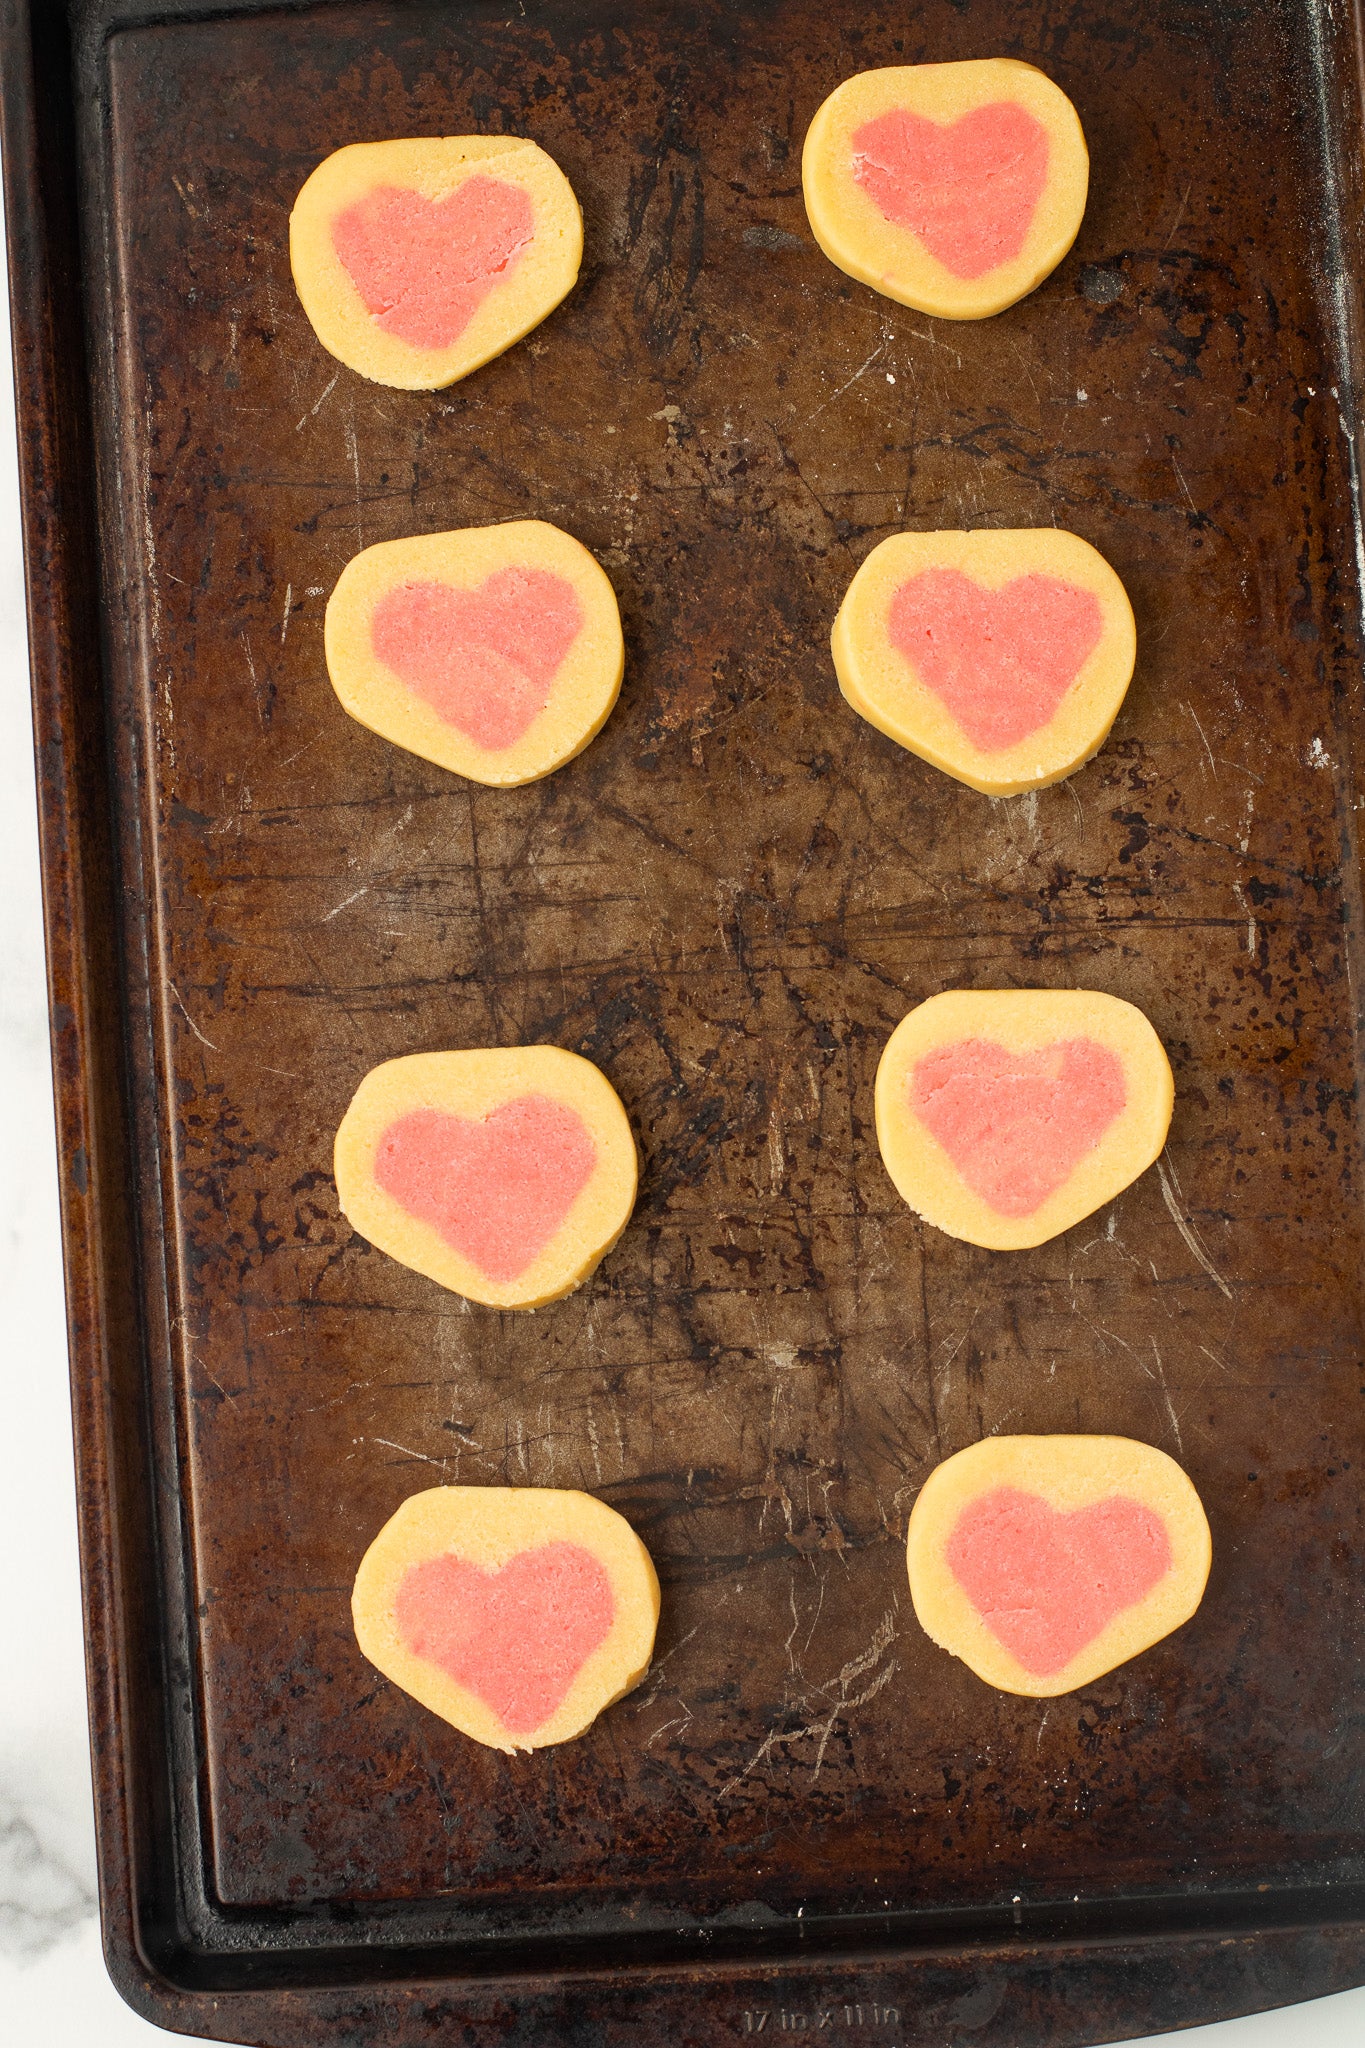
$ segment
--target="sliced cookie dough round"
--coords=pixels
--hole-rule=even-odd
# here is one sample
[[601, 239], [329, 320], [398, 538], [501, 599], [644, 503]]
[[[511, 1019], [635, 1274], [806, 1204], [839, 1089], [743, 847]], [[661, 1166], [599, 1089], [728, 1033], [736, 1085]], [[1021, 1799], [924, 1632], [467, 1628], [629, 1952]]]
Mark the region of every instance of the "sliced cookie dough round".
[[1076, 1689], [1136, 1656], [1189, 1620], [1202, 1600], [1212, 1558], [1209, 1526], [1196, 1490], [1182, 1469], [1162, 1451], [1130, 1439], [1112, 1436], [1056, 1435], [989, 1437], [937, 1465], [914, 1502], [908, 1533], [908, 1569], [913, 1606], [926, 1633], [989, 1684], [1012, 1693], [1047, 1698]]
[[366, 1075], [346, 1111], [335, 1141], [335, 1177], [342, 1211], [360, 1234], [390, 1256], [468, 1299], [502, 1309], [532, 1309], [566, 1295], [582, 1284], [621, 1236], [633, 1209], [637, 1183], [637, 1151], [625, 1110], [606, 1077], [591, 1062], [558, 1047], [538, 1046], [416, 1054], [385, 1062]]
[[550, 156], [532, 141], [501, 135], [354, 143], [335, 151], [313, 171], [298, 195], [290, 220], [291, 267], [301, 303], [323, 347], [349, 367], [375, 382], [404, 389], [427, 390], [448, 386], [507, 349], [546, 317], [575, 284], [582, 255], [582, 217], [572, 186]]
[[624, 669], [624, 647], [617, 600], [604, 570], [578, 541], [552, 525], [534, 519], [375, 543], [347, 563], [327, 604], [324, 639], [329, 675], [342, 705], [361, 725], [443, 767], [489, 786], [512, 787], [546, 776], [580, 753], [601, 730], [617, 701]]
[[1065, 530], [1040, 529], [900, 533], [880, 543], [857, 570], [834, 622], [831, 644], [840, 691], [859, 714], [908, 750], [981, 793], [1001, 797], [1058, 782], [1092, 758], [1103, 745], [1128, 689], [1137, 653], [1133, 612], [1120, 578], [1092, 545]]
[[1153, 1163], [1164, 1145], [1173, 1109], [1173, 1080], [1167, 1055], [1147, 1018], [1133, 1004], [1097, 991], [946, 991], [917, 1006], [894, 1031], [879, 1062], [875, 1088], [876, 1125], [883, 1162], [901, 1197], [926, 1221], [953, 1237], [990, 1249], [1026, 1249], [1050, 1240], [1114, 1198]]
[[823, 252], [847, 274], [911, 308], [945, 318], [973, 319], [995, 314], [1030, 293], [1062, 260], [1075, 240], [1086, 205], [1089, 163], [1079, 117], [1067, 96], [1038, 69], [1014, 59], [997, 59], [872, 69], [847, 80], [819, 107], [806, 136], [802, 169], [805, 204], [812, 229]]
[[357, 1642], [365, 1657], [403, 1690], [474, 1740], [505, 1751], [539, 1748], [578, 1737], [603, 1710], [638, 1684], [650, 1666], [660, 1605], [657, 1576], [646, 1548], [623, 1517], [594, 1497], [575, 1491], [525, 1487], [449, 1486], [421, 1492], [402, 1503], [371, 1544], [355, 1577], [352, 1610]]

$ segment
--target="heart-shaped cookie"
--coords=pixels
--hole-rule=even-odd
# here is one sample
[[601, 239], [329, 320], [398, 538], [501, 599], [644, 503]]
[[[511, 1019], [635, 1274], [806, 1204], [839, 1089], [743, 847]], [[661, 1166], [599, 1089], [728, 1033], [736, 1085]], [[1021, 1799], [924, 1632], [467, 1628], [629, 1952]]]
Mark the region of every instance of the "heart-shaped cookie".
[[382, 595], [371, 618], [373, 652], [443, 719], [480, 747], [493, 752], [511, 747], [546, 706], [553, 682], [584, 623], [582, 608], [573, 585], [563, 577], [538, 567], [500, 568], [471, 590], [428, 579], [399, 584]]
[[1012, 579], [996, 590], [985, 588], [954, 568], [928, 568], [901, 584], [892, 598], [887, 621], [888, 638], [920, 680], [944, 704], [978, 750], [993, 754], [1013, 746], [1051, 722], [1061, 701], [1101, 639], [1105, 620], [1095, 592], [1044, 574], [1032, 573]]
[[520, 1553], [496, 1571], [487, 1571], [457, 1555], [434, 1556], [410, 1567], [399, 1585], [394, 1611], [398, 1628], [409, 1649], [483, 1700], [512, 1735], [525, 1736], [543, 1725], [561, 1704], [582, 1666], [605, 1639], [612, 1625], [614, 1606], [609, 1575], [593, 1552], [569, 1541], [554, 1541]]
[[582, 252], [582, 216], [572, 188], [553, 160], [532, 141], [507, 135], [397, 139], [344, 145], [319, 163], [300, 190], [290, 217], [290, 265], [300, 300], [319, 342], [343, 363], [376, 382], [401, 389], [432, 390], [450, 385], [510, 347], [558, 305], [576, 280]]
[[1102, 745], [1132, 678], [1137, 647], [1133, 613], [1121, 581], [1103, 557], [1081, 537], [1050, 526], [1031, 529], [919, 532], [891, 535], [870, 552], [849, 584], [832, 629], [831, 646], [841, 692], [862, 717], [921, 758], [986, 795], [1003, 796], [1047, 786], [1080, 768]]
[[907, 1567], [915, 1613], [931, 1639], [961, 1659], [985, 1681], [1014, 1694], [1048, 1698], [1072, 1691], [1137, 1655], [1187, 1621], [1202, 1599], [1212, 1555], [1208, 1522], [1192, 1482], [1173, 1460], [1153, 1446], [1122, 1437], [1073, 1435], [1025, 1436], [990, 1435], [948, 1457], [929, 1474], [915, 1499], [907, 1534]]
[[582, 1285], [630, 1220], [637, 1184], [637, 1152], [626, 1112], [606, 1077], [591, 1062], [558, 1047], [542, 1045], [413, 1054], [379, 1064], [362, 1079], [337, 1130], [334, 1158], [340, 1208], [355, 1229], [379, 1249], [464, 1297], [498, 1309], [536, 1309]]
[[1012, 1051], [988, 1040], [971, 1038], [939, 1045], [918, 1062], [911, 1077], [910, 1100], [913, 1111], [947, 1153], [969, 1187], [1003, 1217], [1029, 1217], [1064, 1184], [1126, 1106], [1127, 1092], [1122, 1065], [1111, 1049], [1090, 1039], [1070, 1039], [1033, 1051]]
[[1034, 67], [1007, 58], [871, 69], [844, 80], [818, 109], [806, 136], [802, 161], [803, 190], [810, 224], [822, 251], [847, 274], [894, 300], [939, 317], [974, 320], [1000, 312], [1034, 289], [1065, 256], [1081, 224], [1088, 184], [1088, 155], [1076, 109], [1056, 85]]
[[529, 196], [519, 185], [476, 173], [441, 200], [430, 200], [418, 191], [380, 184], [337, 214], [332, 223], [333, 246], [372, 317], [384, 331], [422, 350], [448, 349], [463, 333], [491, 289], [509, 277], [535, 232], [535, 213]]
[[957, 278], [975, 279], [1020, 255], [1048, 176], [1048, 136], [1043, 124], [1016, 101], [996, 101], [976, 108], [945, 125], [904, 108], [894, 108], [862, 125], [853, 135], [854, 176], [888, 220], [911, 233]]
[[1141, 1501], [1117, 1495], [1065, 1514], [1055, 1510], [1044, 1498], [1004, 1486], [975, 1499], [962, 1511], [945, 1551], [950, 1569], [991, 1631], [1026, 1670], [1042, 1678], [1057, 1673], [1098, 1636], [1115, 1616], [1144, 1598], [1170, 1568], [1172, 1550], [1163, 1521]]
[[550, 1242], [593, 1171], [597, 1155], [591, 1135], [575, 1110], [544, 1095], [525, 1095], [503, 1103], [481, 1119], [463, 1118], [433, 1109], [415, 1109], [394, 1122], [381, 1137], [374, 1159], [374, 1181], [407, 1211], [428, 1225], [490, 1280], [507, 1284], [518, 1279]]
[[524, 1486], [459, 1485], [430, 1488], [403, 1500], [370, 1544], [356, 1574], [351, 1604], [358, 1646], [376, 1667], [417, 1701], [478, 1742], [507, 1752], [564, 1742], [582, 1733], [603, 1709], [637, 1683], [649, 1665], [659, 1610], [659, 1586], [649, 1555], [629, 1524], [606, 1504], [580, 1492]]
[[992, 1250], [1020, 1250], [1045, 1243], [1113, 1199], [1157, 1158], [1169, 1129], [1174, 1094], [1170, 1064], [1150, 1022], [1132, 1005], [1098, 990], [946, 990], [912, 1009], [892, 1034], [879, 1061], [875, 1090], [876, 1126], [882, 1159], [899, 1194], [920, 1217], [949, 1235]]

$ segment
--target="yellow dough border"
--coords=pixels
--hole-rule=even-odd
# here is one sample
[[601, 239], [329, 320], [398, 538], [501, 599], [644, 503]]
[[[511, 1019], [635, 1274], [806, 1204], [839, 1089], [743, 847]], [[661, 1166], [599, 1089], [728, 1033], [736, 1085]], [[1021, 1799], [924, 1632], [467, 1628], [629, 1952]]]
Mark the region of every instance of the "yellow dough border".
[[[635, 1140], [623, 1105], [606, 1077], [590, 1061], [553, 1045], [502, 1049], [477, 1049], [408, 1055], [379, 1065], [364, 1077], [344, 1116], [335, 1139], [334, 1170], [341, 1210], [360, 1235], [398, 1261], [468, 1299], [501, 1309], [533, 1309], [565, 1296], [582, 1284], [621, 1237], [634, 1207], [638, 1172]], [[373, 1167], [380, 1141], [399, 1116], [424, 1108], [468, 1119], [483, 1119], [509, 1099], [540, 1092], [578, 1111], [597, 1148], [596, 1166], [549, 1243], [515, 1282], [495, 1282], [377, 1184]]]
[[[1086, 763], [1103, 746], [1127, 692], [1136, 660], [1136, 631], [1131, 605], [1119, 576], [1092, 545], [1068, 531], [1046, 528], [900, 533], [881, 542], [856, 571], [836, 618], [830, 639], [837, 678], [844, 697], [872, 725], [924, 760], [983, 794], [1002, 797], [1058, 782]], [[927, 569], [954, 569], [992, 592], [1023, 575], [1040, 573], [1093, 591], [1103, 615], [1101, 638], [1045, 725], [1008, 749], [981, 751], [890, 639], [888, 617], [896, 592], [907, 581]]]
[[[967, 1664], [985, 1682], [1007, 1692], [1044, 1699], [1075, 1690], [1141, 1653], [1189, 1620], [1201, 1602], [1211, 1567], [1212, 1548], [1208, 1520], [1193, 1484], [1179, 1465], [1155, 1447], [1122, 1437], [1077, 1435], [1027, 1436], [990, 1437], [950, 1457], [934, 1469], [916, 1499], [908, 1528], [907, 1559], [911, 1596], [918, 1620], [931, 1640]], [[999, 1487], [1010, 1487], [1042, 1498], [1058, 1513], [1070, 1513], [1118, 1493], [1141, 1501], [1164, 1519], [1172, 1549], [1172, 1567], [1141, 1601], [1119, 1613], [1059, 1671], [1043, 1678], [1022, 1667], [988, 1626], [950, 1570], [945, 1551], [960, 1514], [975, 1497]]]
[[[1055, 1237], [1113, 1199], [1153, 1163], [1165, 1143], [1173, 1109], [1174, 1087], [1169, 1060], [1153, 1027], [1141, 1011], [1124, 1000], [1097, 991], [947, 991], [922, 1002], [901, 1021], [884, 1048], [875, 1083], [876, 1128], [883, 1162], [899, 1194], [924, 1220], [949, 1235], [991, 1250], [1029, 1249]], [[935, 1047], [969, 1038], [991, 1040], [1013, 1051], [1035, 1051], [1072, 1036], [1090, 1038], [1114, 1052], [1123, 1065], [1127, 1094], [1125, 1107], [1069, 1177], [1031, 1216], [1002, 1216], [966, 1184], [951, 1158], [910, 1107], [910, 1080], [917, 1063]]]
[[[511, 1753], [565, 1742], [582, 1734], [598, 1714], [637, 1685], [649, 1669], [660, 1608], [658, 1577], [645, 1546], [621, 1515], [593, 1496], [577, 1491], [528, 1487], [452, 1486], [426, 1490], [404, 1501], [373, 1540], [358, 1569], [352, 1596], [352, 1613], [358, 1647], [376, 1668], [425, 1707], [480, 1743]], [[430, 1557], [453, 1553], [486, 1571], [498, 1571], [519, 1553], [561, 1539], [589, 1549], [607, 1569], [616, 1610], [608, 1636], [583, 1664], [558, 1710], [528, 1736], [515, 1739], [484, 1701], [409, 1649], [395, 1625], [395, 1601], [407, 1568]]]
[[[889, 67], [862, 72], [839, 86], [818, 109], [807, 133], [801, 165], [805, 203], [812, 231], [824, 254], [845, 273], [889, 297], [924, 313], [952, 319], [979, 319], [999, 312], [1030, 293], [1058, 266], [1073, 245], [1084, 214], [1088, 188], [1089, 159], [1080, 120], [1070, 100], [1041, 70], [1013, 59], [997, 58], [953, 63]], [[899, 107], [947, 126], [981, 106], [1003, 100], [1019, 103], [1046, 127], [1049, 139], [1049, 172], [1020, 255], [974, 279], [960, 278], [938, 261], [912, 232], [887, 219], [853, 176], [853, 134], [868, 121]]]
[[[432, 391], [458, 381], [520, 340], [561, 302], [577, 279], [583, 249], [582, 214], [570, 183], [549, 155], [530, 139], [502, 136], [463, 136], [348, 144], [319, 163], [300, 190], [290, 218], [290, 261], [298, 296], [320, 342], [334, 357], [370, 380], [401, 389]], [[535, 215], [535, 234], [506, 279], [493, 285], [460, 336], [445, 349], [423, 349], [383, 330], [373, 317], [333, 245], [332, 224], [337, 214], [381, 184], [411, 190], [439, 203], [477, 172], [520, 186], [531, 200]]]
[[[376, 543], [353, 557], [342, 572], [327, 605], [324, 630], [325, 659], [334, 690], [346, 711], [368, 729], [440, 766], [490, 787], [516, 787], [550, 774], [583, 751], [604, 726], [618, 699], [624, 671], [624, 643], [615, 591], [603, 568], [579, 541], [546, 521], [522, 520]], [[500, 568], [536, 567], [560, 575], [573, 586], [583, 613], [583, 625], [554, 678], [546, 706], [508, 748], [485, 749], [443, 718], [374, 653], [371, 634], [374, 610], [386, 593], [404, 582], [433, 580], [460, 589], [475, 589]]]

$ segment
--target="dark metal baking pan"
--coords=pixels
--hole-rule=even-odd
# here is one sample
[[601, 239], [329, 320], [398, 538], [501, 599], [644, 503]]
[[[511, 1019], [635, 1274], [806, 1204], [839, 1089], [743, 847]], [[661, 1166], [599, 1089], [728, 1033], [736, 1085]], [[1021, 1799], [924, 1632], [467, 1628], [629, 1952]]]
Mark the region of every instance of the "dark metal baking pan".
[[[1361, 130], [1356, 19], [1322, 5], [700, 4], [6, 4], [5, 136], [105, 1920], [111, 1967], [126, 1996], [164, 2024], [255, 2042], [670, 2041], [852, 2028], [876, 2042], [1080, 2043], [1256, 2008], [1365, 1978], [1360, 1655], [1362, 1342], [1356, 802], [1361, 597], [1355, 463]], [[352, 1641], [346, 1595], [364, 1544], [408, 1492], [454, 1479], [586, 1485], [631, 1518], [659, 1562], [665, 1606], [655, 1675], [574, 1745], [513, 1760], [475, 1749], [374, 1676]], [[1058, 521], [1103, 550], [1135, 601], [1140, 667], [1111, 742], [1066, 785], [995, 805], [925, 768], [851, 715], [833, 685], [827, 628], [855, 564], [895, 529]], [[597, 1060], [628, 1104], [645, 1160], [637, 1217], [592, 1284], [534, 1318], [471, 1310], [356, 1239], [336, 1211], [329, 1144], [355, 1082], [378, 1059], [423, 1048], [551, 1040]], [[906, 1600], [902, 1537], [917, 1487], [940, 1456], [997, 1429], [1125, 1431], [1179, 1456], [1209, 1506], [1217, 1561], [1199, 1617], [1132, 1665], [1052, 1704], [995, 1695], [920, 1635]], [[1167, 1155], [1110, 1210], [1034, 1253], [996, 1257], [926, 1230], [897, 1202], [875, 1154], [871, 1080], [884, 1037], [910, 1004], [944, 986], [1098, 986], [1141, 1004], [1173, 1055], [1178, 1106]], [[569, 527], [613, 575], [630, 646], [622, 705], [588, 753], [542, 785], [472, 789], [350, 723], [329, 691], [320, 642], [325, 592], [361, 543], [530, 513]], [[803, 129], [832, 85], [863, 66], [997, 53], [1039, 62], [1077, 102], [1093, 151], [1093, 192], [1076, 250], [1039, 292], [991, 322], [935, 323], [849, 282], [812, 245], [798, 188]], [[580, 286], [532, 338], [434, 397], [368, 386], [322, 354], [291, 291], [285, 221], [305, 174], [345, 140], [506, 128], [549, 148], [584, 201], [588, 248]]]

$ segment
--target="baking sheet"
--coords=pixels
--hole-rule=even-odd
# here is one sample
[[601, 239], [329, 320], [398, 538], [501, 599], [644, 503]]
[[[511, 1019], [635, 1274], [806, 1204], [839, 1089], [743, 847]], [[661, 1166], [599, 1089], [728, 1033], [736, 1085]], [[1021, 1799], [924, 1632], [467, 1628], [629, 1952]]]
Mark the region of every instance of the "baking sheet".
[[[980, 2039], [1098, 2039], [1161, 2021], [1160, 1974], [1087, 1946], [1100, 1934], [1184, 1941], [1183, 2018], [1202, 2018], [1358, 1977], [1361, 1913], [1358, 1416], [1362, 1388], [1353, 737], [1359, 683], [1346, 199], [1354, 190], [1350, 46], [1293, 6], [1066, 9], [933, 5], [905, 14], [778, 0], [752, 9], [461, 6], [180, 11], [109, 28], [100, 9], [76, 23], [77, 168], [97, 468], [118, 994], [97, 986], [130, 1101], [126, 1159], [104, 1144], [103, 1251], [129, 1292], [105, 1367], [122, 1518], [115, 1810], [138, 1809], [130, 1862], [109, 1847], [106, 1876], [131, 1899], [129, 1945], [188, 1997], [206, 2030], [335, 2040], [337, 1985], [374, 2039], [384, 1978], [520, 1971], [534, 1987], [491, 2029], [630, 2023], [678, 2039], [679, 2013], [753, 2031], [761, 1968], [855, 1954], [888, 2043], [954, 2013], [905, 1957], [932, 1944], [982, 1985]], [[420, 1486], [455, 1481], [586, 1486], [632, 1521], [665, 1589], [655, 1674], [573, 1746], [512, 1760], [477, 1750], [366, 1666], [347, 1615], [354, 1566], [385, 1516]], [[456, 1045], [550, 1041], [594, 1059], [625, 1100], [644, 1154], [627, 1237], [578, 1296], [534, 1317], [498, 1316], [447, 1295], [366, 1246], [337, 1215], [330, 1138], [359, 1077], [377, 1060]], [[905, 1522], [937, 1460], [995, 1429], [1116, 1431], [1170, 1450], [1192, 1474], [1211, 1514], [1215, 1566], [1190, 1627], [1085, 1691], [1052, 1703], [997, 1696], [919, 1632], [905, 1592]], [[837, 694], [827, 628], [855, 566], [887, 532], [1056, 522], [1113, 563], [1134, 603], [1138, 673], [1096, 763], [1052, 791], [992, 804], [899, 752]], [[913, 1003], [945, 986], [1096, 986], [1139, 1003], [1174, 1061], [1177, 1115], [1160, 1165], [1108, 1210], [1037, 1252], [999, 1257], [923, 1227], [880, 1166], [871, 1079], [885, 1036]], [[611, 574], [628, 637], [623, 701], [601, 737], [564, 772], [517, 791], [484, 790], [401, 753], [345, 719], [322, 659], [322, 612], [344, 561], [362, 545], [422, 530], [542, 516], [578, 534]], [[799, 150], [811, 113], [854, 70], [875, 64], [1004, 53], [1038, 62], [1078, 105], [1093, 153], [1091, 203], [1075, 251], [1037, 293], [998, 320], [935, 323], [852, 284], [814, 249], [800, 200]], [[288, 275], [288, 206], [312, 165], [356, 138], [503, 128], [531, 134], [563, 165], [587, 217], [584, 275], [527, 342], [445, 394], [364, 385], [320, 351]], [[415, 2003], [387, 2010], [385, 2038], [423, 2040]], [[1259, 1921], [1339, 1932], [1233, 1940]], [[90, 1057], [68, 1085], [118, 1099]], [[645, 1967], [685, 1972], [644, 2004]]]

